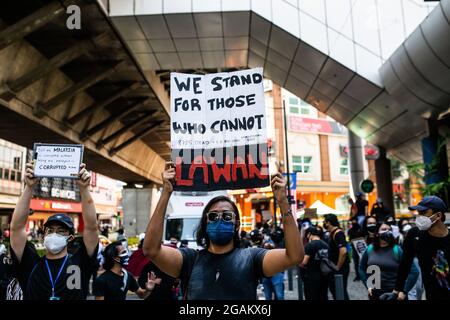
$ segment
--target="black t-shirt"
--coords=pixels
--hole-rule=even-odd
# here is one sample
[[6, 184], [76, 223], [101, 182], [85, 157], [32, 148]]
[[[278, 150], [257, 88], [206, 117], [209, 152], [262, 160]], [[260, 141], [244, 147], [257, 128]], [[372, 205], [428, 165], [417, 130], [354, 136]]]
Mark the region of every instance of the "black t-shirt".
[[94, 296], [99, 297], [103, 296], [105, 300], [125, 300], [128, 291], [136, 292], [139, 288], [137, 282], [131, 273], [123, 269], [123, 272], [127, 272], [127, 279], [125, 279], [125, 275], [119, 275], [115, 273], [110, 270], [107, 270], [96, 279], [93, 283], [93, 292]]
[[428, 231], [420, 231], [416, 226], [408, 231], [403, 244], [404, 253], [398, 271], [396, 286], [397, 290], [402, 291], [409, 273], [414, 257], [417, 255], [425, 289], [427, 300], [450, 300], [450, 274], [449, 270], [450, 256], [450, 233], [445, 237], [440, 238], [431, 236]]
[[306, 269], [304, 274], [306, 278], [307, 277], [320, 276], [321, 273], [320, 268], [320, 258], [318, 255], [319, 250], [328, 250], [329, 248], [328, 244], [322, 240], [313, 240], [306, 245], [304, 250], [306, 255], [310, 257], [305, 269]]
[[261, 248], [235, 248], [230, 252], [223, 254], [214, 254], [206, 250], [197, 251], [189, 248], [179, 249], [183, 257], [183, 264], [180, 275], [183, 292], [188, 284], [187, 295], [187, 300], [257, 300], [257, 294], [256, 289], [259, 280], [263, 275], [263, 259], [268, 250]]
[[[329, 258], [333, 263], [337, 264], [339, 257], [339, 252], [340, 248], [344, 247], [346, 248], [347, 247], [347, 243], [346, 238], [344, 232], [340, 229], [335, 229], [334, 231], [330, 233], [329, 244]], [[344, 265], [349, 263], [348, 255], [346, 255]]]
[[154, 272], [156, 277], [161, 279], [161, 283], [156, 285], [151, 293], [145, 300], [175, 300], [174, 291], [174, 287], [176, 284], [176, 279], [166, 274], [159, 269], [154, 263], [151, 262], [144, 266], [142, 270], [139, 278], [138, 283], [141, 288], [145, 289], [148, 278], [148, 273]]
[[[71, 254], [69, 254], [66, 262], [62, 268], [65, 258], [50, 260], [39, 257], [32, 243], [26, 243], [20, 264], [14, 252], [11, 247], [11, 252], [16, 275], [24, 293], [24, 300], [49, 300], [52, 294], [52, 288], [49, 273], [45, 261], [47, 261], [55, 284], [55, 296], [62, 300], [85, 300], [88, 294], [89, 280], [97, 266], [97, 258], [98, 244], [90, 258], [83, 243]], [[59, 279], [55, 281], [60, 270], [61, 270]]]
[[368, 207], [368, 203], [369, 204], [367, 200], [356, 200], [355, 204], [356, 204], [358, 210], [357, 211], [357, 216], [363, 215], [363, 216], [367, 215], [365, 213], [365, 208]]

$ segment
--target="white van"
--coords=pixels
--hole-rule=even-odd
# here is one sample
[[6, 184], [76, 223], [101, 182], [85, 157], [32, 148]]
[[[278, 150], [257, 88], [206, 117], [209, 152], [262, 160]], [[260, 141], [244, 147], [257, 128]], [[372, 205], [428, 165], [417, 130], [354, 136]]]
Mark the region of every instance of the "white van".
[[200, 222], [203, 210], [209, 201], [213, 198], [220, 195], [227, 195], [227, 191], [217, 191], [205, 192], [201, 191], [195, 192], [185, 192], [175, 191], [171, 196], [167, 210], [164, 226], [164, 236], [163, 234], [164, 243], [169, 243], [170, 237], [174, 236], [180, 240], [188, 240], [188, 248], [201, 249], [196, 242], [196, 237], [195, 233]]

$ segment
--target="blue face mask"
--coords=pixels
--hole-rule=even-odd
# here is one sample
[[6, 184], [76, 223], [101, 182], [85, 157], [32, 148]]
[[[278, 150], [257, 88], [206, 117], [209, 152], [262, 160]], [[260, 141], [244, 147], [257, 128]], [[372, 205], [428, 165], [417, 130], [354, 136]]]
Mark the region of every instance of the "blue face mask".
[[229, 243], [233, 239], [234, 231], [234, 223], [231, 221], [224, 221], [220, 219], [214, 222], [209, 222], [207, 225], [207, 229], [206, 231], [209, 238], [214, 244], [221, 245], [225, 245]]

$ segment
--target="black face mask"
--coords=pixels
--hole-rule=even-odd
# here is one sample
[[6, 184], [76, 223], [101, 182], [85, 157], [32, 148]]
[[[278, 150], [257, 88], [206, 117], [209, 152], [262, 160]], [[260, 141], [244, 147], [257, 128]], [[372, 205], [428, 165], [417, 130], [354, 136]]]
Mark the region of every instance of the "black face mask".
[[367, 231], [371, 233], [374, 233], [376, 229], [376, 224], [368, 224], [367, 227]]
[[381, 240], [382, 240], [388, 243], [392, 243], [394, 240], [394, 236], [392, 231], [387, 231], [379, 234], [380, 241]]

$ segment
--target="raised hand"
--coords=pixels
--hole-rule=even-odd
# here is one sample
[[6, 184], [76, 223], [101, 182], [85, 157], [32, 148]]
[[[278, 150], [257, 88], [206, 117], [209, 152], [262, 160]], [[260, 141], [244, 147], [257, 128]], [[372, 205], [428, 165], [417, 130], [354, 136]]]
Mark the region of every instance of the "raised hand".
[[32, 187], [40, 180], [34, 176], [34, 167], [35, 161], [34, 159], [31, 163], [27, 163], [26, 166], [25, 176], [24, 179], [26, 186], [31, 187]]
[[157, 278], [153, 271], [150, 273], [148, 273], [148, 279], [146, 283], [146, 288], [148, 291], [152, 291], [157, 284], [159, 285], [161, 282], [161, 278]]
[[87, 188], [90, 184], [91, 179], [91, 175], [86, 169], [86, 164], [82, 163], [80, 166], [80, 170], [78, 174], [78, 178], [77, 182], [80, 188]]
[[288, 201], [286, 193], [286, 181], [282, 174], [279, 172], [273, 175], [272, 176], [271, 185], [274, 196], [278, 203], [282, 203], [286, 202], [287, 203]]
[[163, 190], [170, 193], [173, 191], [173, 186], [175, 182], [175, 167], [173, 162], [166, 162], [165, 169], [162, 174], [163, 186]]

